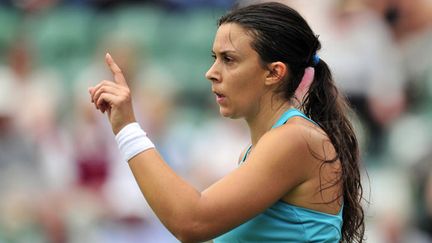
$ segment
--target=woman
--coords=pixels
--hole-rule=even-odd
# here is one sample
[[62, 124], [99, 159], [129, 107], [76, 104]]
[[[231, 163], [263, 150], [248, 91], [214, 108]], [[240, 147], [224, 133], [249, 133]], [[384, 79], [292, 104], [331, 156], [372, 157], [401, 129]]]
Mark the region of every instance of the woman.
[[320, 47], [319, 41], [303, 18], [293, 9], [278, 3], [263, 3], [234, 10], [220, 19], [212, 51], [215, 61], [205, 76], [211, 82], [221, 114], [225, 117], [245, 119], [250, 130], [251, 145], [242, 155], [241, 166], [202, 192], [197, 191], [173, 172], [163, 160], [144, 132], [135, 121], [128, 85], [119, 68], [108, 53], [105, 59], [114, 76], [114, 82], [104, 81], [88, 90], [97, 109], [107, 113], [121, 151], [127, 160], [145, 198], [165, 226], [181, 241], [192, 242], [214, 239], [218, 242], [362, 242], [364, 231], [364, 217], [361, 205], [362, 191], [360, 180], [358, 145], [351, 125], [347, 118], [347, 106], [343, 97], [338, 94], [327, 65], [316, 54]]

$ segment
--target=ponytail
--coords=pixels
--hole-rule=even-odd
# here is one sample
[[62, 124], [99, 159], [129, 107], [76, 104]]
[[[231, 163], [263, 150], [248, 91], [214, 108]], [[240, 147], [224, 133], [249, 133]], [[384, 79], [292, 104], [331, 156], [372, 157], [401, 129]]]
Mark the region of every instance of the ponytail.
[[[315, 66], [315, 77], [305, 97], [301, 108], [305, 114], [313, 120], [325, 131], [332, 143], [337, 153], [336, 157], [329, 160], [324, 160], [324, 163], [330, 163], [340, 159], [342, 167], [342, 175], [340, 179], [343, 186], [343, 190], [342, 194], [344, 206], [343, 215], [342, 238], [341, 242], [363, 242], [363, 237], [365, 228], [364, 221], [364, 212], [361, 203], [363, 191], [360, 179], [359, 162], [359, 149], [357, 140], [352, 126], [346, 115], [350, 110], [346, 100], [339, 92], [333, 81], [332, 76], [327, 64], [321, 59]], [[341, 182], [336, 180], [335, 184]]]

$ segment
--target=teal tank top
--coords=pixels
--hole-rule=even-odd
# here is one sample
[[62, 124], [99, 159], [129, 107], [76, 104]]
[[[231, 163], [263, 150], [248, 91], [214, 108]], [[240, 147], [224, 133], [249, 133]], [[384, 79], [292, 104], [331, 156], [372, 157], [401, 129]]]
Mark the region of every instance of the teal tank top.
[[[335, 243], [341, 241], [342, 216], [343, 206], [340, 210], [337, 215], [329, 214], [305, 208], [292, 205], [282, 201], [278, 201], [265, 211], [239, 226], [213, 240], [216, 243], [260, 242], [272, 243], [273, 242], [312, 242]], [[286, 123], [291, 117], [298, 116], [302, 117], [316, 124], [312, 120], [296, 109], [290, 109], [282, 115], [272, 128], [278, 127]], [[242, 160], [243, 161], [246, 159], [251, 147], [249, 147]]]

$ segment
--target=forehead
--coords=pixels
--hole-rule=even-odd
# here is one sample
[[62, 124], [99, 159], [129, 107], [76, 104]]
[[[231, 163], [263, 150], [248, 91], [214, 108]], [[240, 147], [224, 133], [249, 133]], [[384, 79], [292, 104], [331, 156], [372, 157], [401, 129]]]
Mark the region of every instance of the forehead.
[[249, 33], [244, 28], [237, 24], [233, 23], [227, 23], [221, 25], [218, 29], [216, 34], [215, 39], [213, 46], [213, 51], [217, 52], [230, 51], [243, 52], [251, 50], [251, 43], [253, 39]]

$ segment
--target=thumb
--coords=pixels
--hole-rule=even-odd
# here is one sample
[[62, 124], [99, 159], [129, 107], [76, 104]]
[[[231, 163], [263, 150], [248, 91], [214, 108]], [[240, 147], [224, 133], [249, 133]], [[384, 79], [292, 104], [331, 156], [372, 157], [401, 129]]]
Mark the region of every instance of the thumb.
[[116, 83], [123, 86], [128, 86], [127, 82], [121, 70], [109, 53], [107, 53], [105, 57], [105, 60], [114, 77], [114, 79], [115, 83]]

